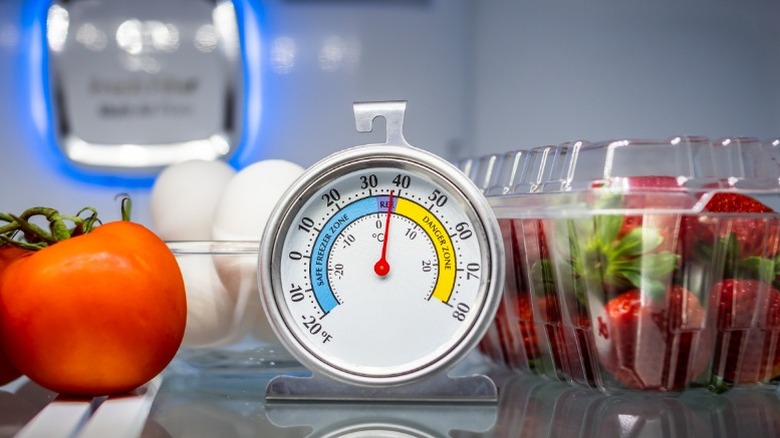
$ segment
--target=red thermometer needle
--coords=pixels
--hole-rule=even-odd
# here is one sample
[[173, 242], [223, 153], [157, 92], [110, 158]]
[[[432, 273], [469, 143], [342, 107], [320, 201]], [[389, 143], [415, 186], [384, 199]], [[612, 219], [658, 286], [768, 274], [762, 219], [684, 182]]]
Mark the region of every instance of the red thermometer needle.
[[388, 199], [388, 205], [386, 217], [384, 238], [380, 260], [374, 265], [374, 272], [379, 276], [384, 276], [388, 274], [390, 269], [390, 266], [386, 259], [386, 255], [389, 237], [389, 231], [390, 219], [392, 215], [393, 197], [394, 190], [391, 190]]

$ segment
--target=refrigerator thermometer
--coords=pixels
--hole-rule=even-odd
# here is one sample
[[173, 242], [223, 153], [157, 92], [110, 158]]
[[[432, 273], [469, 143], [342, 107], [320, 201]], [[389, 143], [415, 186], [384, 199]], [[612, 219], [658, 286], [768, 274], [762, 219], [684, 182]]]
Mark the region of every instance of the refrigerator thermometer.
[[358, 130], [370, 130], [374, 118], [383, 115], [387, 123], [387, 143], [353, 147], [329, 156], [306, 171], [279, 202], [264, 231], [259, 268], [263, 303], [272, 325], [287, 349], [313, 372], [350, 385], [384, 387], [407, 384], [449, 369], [476, 345], [491, 323], [500, 298], [503, 279], [503, 251], [497, 221], [481, 193], [463, 173], [441, 158], [406, 143], [401, 132], [405, 103], [399, 102], [354, 104]]

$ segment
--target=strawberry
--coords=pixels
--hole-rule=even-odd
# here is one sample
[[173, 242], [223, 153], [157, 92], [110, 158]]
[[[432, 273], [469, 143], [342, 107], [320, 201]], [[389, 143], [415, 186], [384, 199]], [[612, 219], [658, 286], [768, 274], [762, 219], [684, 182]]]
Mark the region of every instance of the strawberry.
[[501, 303], [491, 330], [498, 341], [498, 346], [483, 337], [480, 350], [494, 362], [501, 364], [513, 369], [544, 374], [549, 371], [547, 361], [542, 360], [546, 349], [544, 335], [542, 323], [534, 315], [532, 307], [533, 297], [525, 293], [508, 297], [509, 306], [505, 306], [505, 302]]
[[[502, 299], [499, 305], [492, 325], [478, 345], [479, 351], [495, 364], [513, 369], [519, 369], [523, 371], [532, 371], [539, 354], [539, 350], [533, 326], [526, 321], [518, 321], [518, 316], [510, 312]], [[522, 318], [533, 318], [529, 310]], [[514, 322], [518, 327], [511, 326]]]
[[667, 176], [641, 176], [635, 177], [614, 178], [602, 184], [595, 184], [593, 206], [596, 210], [623, 212], [628, 214], [600, 214], [588, 218], [558, 222], [556, 237], [557, 242], [568, 242], [568, 248], [558, 248], [565, 258], [570, 259], [570, 267], [557, 267], [564, 270], [572, 270], [575, 283], [574, 287], [583, 303], [588, 300], [584, 291], [615, 294], [635, 287], [662, 294], [680, 260], [679, 247], [682, 241], [678, 238], [682, 216], [678, 212], [646, 211], [651, 210], [683, 210], [694, 205], [695, 199], [685, 192], [676, 178]]
[[599, 180], [595, 181], [591, 184], [591, 188], [598, 189], [608, 188], [611, 189], [617, 189], [624, 192], [649, 190], [659, 190], [676, 191], [682, 189], [681, 181], [677, 177], [664, 175], [647, 175], [645, 176], [615, 177], [605, 180]]
[[[690, 248], [695, 248], [699, 256], [709, 263], [717, 257], [724, 269], [723, 278], [742, 275], [733, 272], [742, 262], [750, 265], [765, 264], [760, 260], [750, 258], [774, 258], [780, 251], [780, 219], [775, 216], [772, 209], [754, 198], [739, 193], [725, 192], [716, 192], [710, 199], [703, 210], [709, 214], [685, 217], [684, 224]], [[743, 274], [757, 279], [757, 273]]]
[[[595, 386], [594, 371], [590, 354], [592, 350], [587, 342], [590, 323], [587, 313], [587, 308], [576, 299], [578, 292], [572, 289], [573, 284], [569, 281], [559, 281], [554, 274], [551, 259], [551, 255], [546, 243], [544, 232], [544, 222], [540, 220], [523, 220], [525, 233], [535, 232], [537, 242], [530, 244], [526, 240], [526, 248], [531, 248], [534, 254], [528, 258], [535, 262], [531, 266], [529, 282], [536, 302], [536, 325], [539, 335], [549, 348], [556, 376], [589, 386]], [[564, 309], [559, 301], [559, 289], [568, 300], [568, 306]], [[570, 269], [563, 276], [571, 275]]]
[[524, 265], [532, 266], [540, 260], [547, 259], [549, 255], [543, 221], [536, 219], [515, 220], [513, 226], [514, 237], [515, 257], [521, 257], [520, 263]]
[[[574, 337], [572, 345], [581, 351], [589, 346], [605, 369], [626, 388], [662, 391], [680, 391], [705, 371], [710, 357], [712, 337], [706, 332], [706, 314], [698, 297], [681, 284], [699, 284], [700, 277], [687, 258], [689, 252], [686, 247], [698, 229], [686, 225], [686, 215], [680, 212], [693, 208], [697, 200], [679, 185], [677, 178], [648, 176], [617, 179], [602, 191], [596, 191], [594, 207], [605, 212], [611, 210], [627, 214], [601, 214], [584, 219], [566, 221], [566, 231], [569, 245], [565, 250], [570, 266], [553, 265], [561, 273], [571, 272], [571, 287], [583, 307], [589, 308], [591, 342], [582, 342], [582, 337]], [[580, 368], [588, 375], [588, 355], [579, 354]], [[602, 376], [594, 374], [586, 380], [599, 384], [596, 380]]]
[[[619, 192], [620, 196], [613, 196], [611, 201], [608, 197], [606, 204], [602, 200], [597, 207], [604, 208], [643, 209], [684, 209], [692, 207], [696, 201], [684, 191], [680, 180], [676, 177], [651, 175], [649, 176], [637, 176], [614, 178], [603, 184], [595, 186], [601, 188]], [[659, 243], [659, 250], [666, 251], [676, 251], [679, 216], [675, 213], [659, 213], [641, 214], [630, 214], [623, 216], [623, 223], [617, 237], [622, 238], [633, 230], [644, 226], [653, 229], [662, 239]]]
[[[663, 295], [681, 258], [676, 252], [680, 215], [676, 213], [645, 213], [640, 209], [651, 208], [661, 209], [692, 205], [694, 200], [680, 190], [676, 177], [644, 177], [612, 179], [597, 191], [594, 206], [599, 209], [637, 211], [638, 214], [602, 214], [581, 219], [548, 221], [544, 223], [555, 237], [556, 246], [552, 259], [542, 257], [532, 266], [530, 283], [537, 295], [549, 296], [537, 306], [546, 322], [545, 333], [556, 368], [569, 379], [590, 386], [598, 385], [596, 350], [591, 333], [591, 321], [588, 315], [591, 301], [602, 302], [608, 297], [628, 290], [641, 288], [651, 295]], [[555, 299], [556, 292], [562, 297], [573, 297], [564, 308]], [[549, 257], [541, 247], [539, 252]]]
[[563, 326], [564, 349], [568, 361], [565, 368], [566, 375], [573, 381], [579, 384], [591, 387], [598, 387], [597, 376], [598, 364], [598, 359], [596, 355], [596, 350], [591, 333], [591, 324], [588, 315], [577, 315], [572, 318], [572, 324]]
[[[662, 293], [672, 273], [678, 265], [679, 256], [670, 250], [662, 250], [661, 246], [665, 239], [657, 229], [648, 225], [639, 226], [637, 221], [629, 231], [625, 232], [626, 217], [619, 215], [599, 215], [589, 219], [568, 222], [570, 268], [560, 266], [561, 270], [571, 269], [574, 289], [578, 295], [584, 295], [585, 290], [600, 294], [604, 292], [616, 293], [633, 288], [642, 288]], [[584, 303], [587, 299], [583, 296], [579, 296]]]
[[780, 284], [778, 254], [780, 247], [780, 221], [771, 208], [751, 197], [739, 193], [718, 192], [711, 197], [705, 208], [710, 214], [694, 217], [694, 232], [688, 234], [701, 240], [696, 243], [701, 258], [713, 266], [714, 280], [710, 292], [710, 309], [716, 320], [715, 349], [712, 368], [714, 390], [719, 391], [733, 385], [765, 382], [776, 376], [780, 370], [780, 294], [773, 285]]
[[609, 300], [602, 312], [595, 312], [593, 323], [599, 357], [604, 368], [614, 375], [624, 386], [634, 389], [666, 391], [678, 391], [683, 389], [705, 369], [710, 352], [708, 336], [700, 336], [705, 324], [705, 311], [696, 296], [681, 286], [671, 286], [661, 298], [635, 289], [625, 292]]
[[723, 213], [773, 213], [773, 209], [753, 198], [739, 193], [723, 192], [717, 192], [711, 198], [706, 205], [705, 210], [710, 212]]
[[518, 367], [524, 370], [530, 370], [541, 354], [534, 326], [534, 319], [529, 290], [526, 280], [527, 262], [527, 255], [523, 240], [518, 239], [518, 234], [524, 231], [520, 220], [500, 219], [499, 224], [504, 239], [507, 264], [504, 293], [506, 300], [501, 303], [495, 323], [498, 329], [502, 349], [510, 367]]
[[590, 354], [595, 351], [590, 340], [590, 319], [583, 313], [576, 308], [568, 321], [558, 310], [558, 304], [553, 295], [538, 298], [538, 307], [546, 322], [543, 326], [545, 331], [546, 339], [549, 345], [553, 362], [557, 371], [561, 373], [562, 377], [583, 385], [592, 386], [596, 385], [594, 368], [595, 360]]
[[713, 213], [742, 213], [751, 215], [746, 217], [735, 217], [727, 216], [718, 227], [719, 237], [723, 238], [732, 232], [740, 246], [740, 254], [744, 257], [765, 255], [770, 257], [778, 253], [778, 221], [775, 217], [763, 218], [757, 214], [774, 213], [773, 209], [757, 200], [744, 194], [719, 192], [714, 194], [705, 207], [705, 211]]
[[[531, 274], [536, 294], [536, 319], [543, 330], [544, 338], [549, 348], [553, 364], [559, 376], [587, 386], [594, 386], [595, 382], [591, 343], [588, 342], [590, 330], [590, 320], [587, 315], [587, 309], [577, 297], [577, 292], [570, 281], [557, 281], [552, 271], [552, 266], [549, 260], [540, 260], [532, 269]], [[564, 293], [560, 296], [555, 292], [559, 289]]]
[[515, 333], [519, 334], [522, 348], [515, 348], [515, 352], [524, 353], [525, 359], [531, 361], [540, 357], [541, 353], [539, 338], [537, 335], [536, 322], [534, 318], [530, 295], [524, 294], [520, 294], [515, 297], [514, 303], [516, 312], [510, 320], [514, 322]]
[[713, 285], [711, 292], [711, 305], [717, 309], [717, 331], [713, 370], [714, 375], [729, 384], [763, 383], [773, 378], [780, 364], [780, 291], [762, 281], [747, 279], [728, 279]]

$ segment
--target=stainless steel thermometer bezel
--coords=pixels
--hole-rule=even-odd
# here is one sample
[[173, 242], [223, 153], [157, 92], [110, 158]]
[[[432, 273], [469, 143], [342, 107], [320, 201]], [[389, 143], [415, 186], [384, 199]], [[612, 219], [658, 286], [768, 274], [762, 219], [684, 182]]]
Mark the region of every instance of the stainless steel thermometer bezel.
[[[395, 120], [383, 113], [388, 123], [388, 143], [357, 146], [334, 154], [313, 165], [293, 184], [277, 205], [266, 226], [260, 253], [258, 270], [262, 301], [270, 322], [283, 345], [303, 364], [312, 371], [345, 383], [364, 386], [396, 386], [416, 381], [448, 369], [475, 347], [491, 324], [501, 297], [504, 274], [502, 241], [497, 221], [485, 198], [468, 177], [451, 164], [435, 155], [408, 145], [400, 134], [393, 129]], [[422, 355], [426, 360], [410, 368], [403, 366], [389, 366], [379, 372], [374, 368], [369, 372], [359, 364], [350, 365], [313, 348], [313, 341], [302, 334], [284, 297], [286, 290], [282, 282], [283, 247], [289, 233], [297, 232], [295, 218], [301, 208], [322, 188], [346, 175], [373, 168], [380, 169], [396, 169], [423, 177], [452, 195], [459, 211], [463, 211], [473, 224], [473, 230], [484, 266], [467, 324], [447, 335], [447, 347]], [[397, 345], [398, 350], [404, 348], [402, 338]]]

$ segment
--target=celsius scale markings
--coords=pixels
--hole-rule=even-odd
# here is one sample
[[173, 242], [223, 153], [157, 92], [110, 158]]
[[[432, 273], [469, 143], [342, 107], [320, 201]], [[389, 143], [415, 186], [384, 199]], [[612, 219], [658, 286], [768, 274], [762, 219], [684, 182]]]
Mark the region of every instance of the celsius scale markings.
[[[315, 298], [322, 312], [327, 314], [340, 304], [333, 291], [327, 276], [326, 264], [338, 235], [353, 222], [368, 215], [381, 214], [387, 210], [389, 195], [377, 195], [361, 199], [344, 206], [326, 222], [314, 240], [309, 268], [309, 275], [312, 280]], [[456, 272], [456, 257], [453, 244], [449, 234], [439, 219], [428, 209], [415, 202], [405, 198], [394, 198], [392, 213], [407, 218], [422, 229], [430, 240], [435, 243], [439, 278], [431, 296], [447, 304], [452, 294]]]

